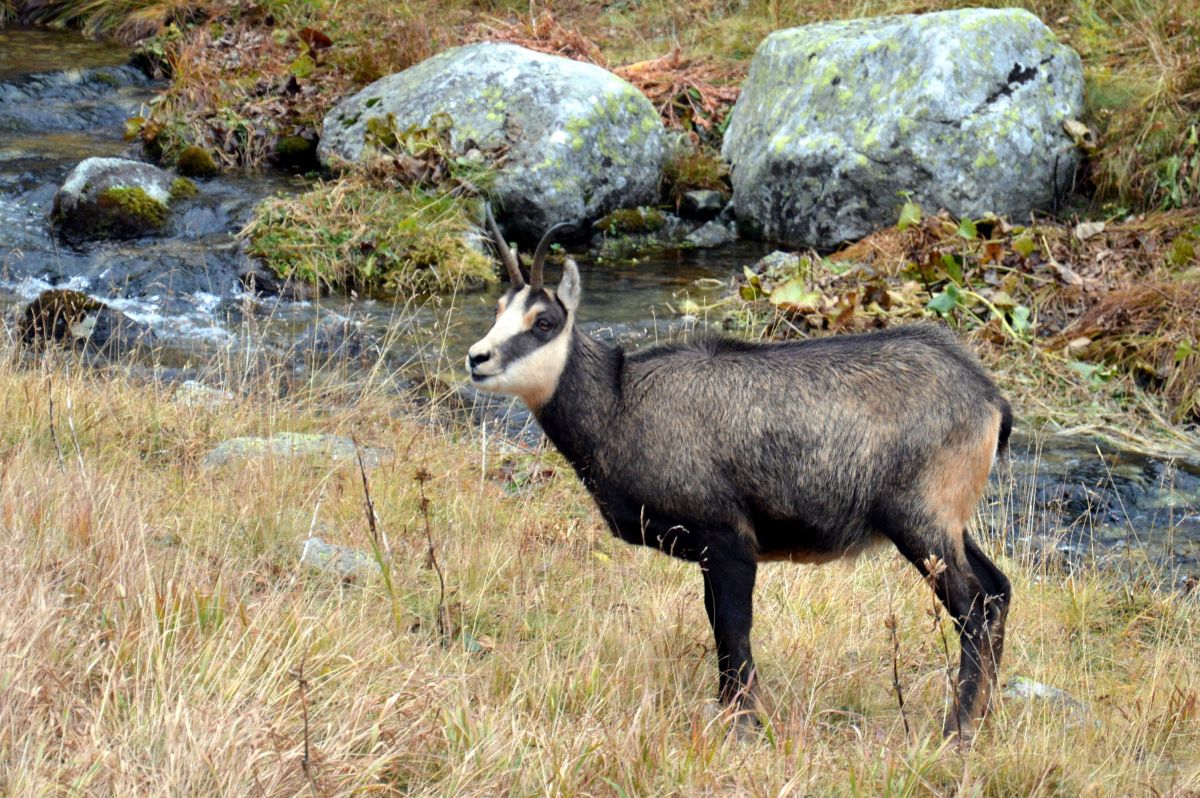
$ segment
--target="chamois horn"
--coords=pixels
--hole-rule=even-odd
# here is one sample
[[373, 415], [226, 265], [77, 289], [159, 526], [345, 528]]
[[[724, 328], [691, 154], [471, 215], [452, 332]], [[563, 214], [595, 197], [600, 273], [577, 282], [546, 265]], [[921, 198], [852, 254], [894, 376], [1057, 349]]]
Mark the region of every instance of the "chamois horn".
[[497, 224], [492, 211], [490, 203], [485, 203], [485, 213], [487, 224], [495, 245], [505, 266], [513, 286], [518, 289], [526, 284], [521, 272], [518, 260], [508, 245]]
[[559, 222], [549, 228], [543, 235], [536, 248], [531, 269], [530, 289], [533, 294], [542, 290], [545, 259], [555, 235], [563, 230], [574, 228], [574, 224], [570, 222]]

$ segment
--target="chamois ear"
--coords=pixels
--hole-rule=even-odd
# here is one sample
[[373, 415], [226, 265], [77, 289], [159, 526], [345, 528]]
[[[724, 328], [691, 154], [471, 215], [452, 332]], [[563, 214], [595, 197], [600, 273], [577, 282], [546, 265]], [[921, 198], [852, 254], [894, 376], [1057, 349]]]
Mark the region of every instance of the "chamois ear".
[[569, 312], [574, 312], [578, 306], [581, 296], [581, 281], [578, 268], [573, 258], [567, 257], [565, 260], [563, 276], [556, 290], [556, 295]]

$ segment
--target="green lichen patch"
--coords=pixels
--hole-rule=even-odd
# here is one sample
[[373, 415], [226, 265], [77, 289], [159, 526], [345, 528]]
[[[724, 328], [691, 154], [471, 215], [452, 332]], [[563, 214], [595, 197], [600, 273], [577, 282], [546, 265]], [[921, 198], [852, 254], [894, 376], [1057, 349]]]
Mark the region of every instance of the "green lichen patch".
[[115, 186], [107, 189], [99, 195], [97, 202], [99, 209], [112, 213], [114, 226], [133, 229], [150, 230], [163, 227], [167, 222], [169, 210], [165, 204], [153, 198], [142, 188], [135, 186]]
[[618, 235], [632, 235], [652, 233], [662, 229], [666, 222], [666, 218], [662, 212], [652, 207], [636, 207], [638, 208], [619, 209], [610, 213], [596, 222], [594, 226], [600, 231]]
[[281, 276], [328, 289], [405, 295], [475, 289], [496, 279], [492, 260], [469, 244], [475, 230], [472, 200], [416, 189], [381, 189], [361, 180], [347, 179], [322, 185], [300, 196], [271, 198], [260, 205], [243, 234], [250, 242], [250, 252]]
[[176, 166], [180, 174], [187, 177], [204, 178], [212, 177], [218, 174], [220, 170], [216, 161], [208, 151], [201, 147], [193, 145], [184, 148], [178, 156]]

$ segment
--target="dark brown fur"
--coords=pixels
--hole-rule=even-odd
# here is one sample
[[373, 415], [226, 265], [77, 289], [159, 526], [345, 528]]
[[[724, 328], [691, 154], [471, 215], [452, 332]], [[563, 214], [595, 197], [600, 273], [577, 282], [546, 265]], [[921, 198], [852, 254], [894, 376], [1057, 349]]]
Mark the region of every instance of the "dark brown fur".
[[[1005, 442], [1011, 422], [1008, 406], [976, 361], [941, 327], [911, 326], [874, 334], [778, 344], [707, 341], [629, 355], [574, 332], [573, 351], [552, 398], [535, 412], [549, 436], [572, 463], [616, 535], [702, 564], [722, 665], [721, 696], [727, 701], [744, 701], [750, 685], [749, 604], [756, 562], [779, 559], [819, 562], [858, 552], [879, 536], [890, 539], [919, 569], [931, 553], [947, 564], [937, 589], [962, 631], [963, 651], [957, 713], [947, 724], [948, 731], [969, 730], [983, 711], [997, 670], [1010, 589], [1007, 580], [965, 536], [965, 525], [983, 490], [996, 449]], [[746, 605], [721, 624], [721, 602]]]

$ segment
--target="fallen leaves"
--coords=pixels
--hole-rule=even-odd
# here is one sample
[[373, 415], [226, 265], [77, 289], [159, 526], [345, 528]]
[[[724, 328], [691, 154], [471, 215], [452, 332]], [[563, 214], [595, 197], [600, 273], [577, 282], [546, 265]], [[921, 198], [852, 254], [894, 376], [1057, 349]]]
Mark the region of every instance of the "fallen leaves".
[[642, 91], [657, 109], [665, 124], [677, 128], [708, 131], [722, 122], [739, 96], [738, 80], [743, 76], [743, 68], [722, 67], [710, 59], [685, 56], [678, 46], [670, 53], [657, 58], [612, 68], [599, 47], [578, 30], [561, 25], [550, 12], [544, 12], [525, 21], [510, 23], [496, 21], [479, 27], [468, 37], [468, 41], [504, 41], [537, 51], [598, 65], [612, 71]]

